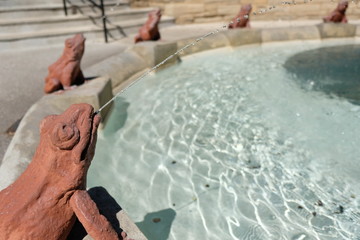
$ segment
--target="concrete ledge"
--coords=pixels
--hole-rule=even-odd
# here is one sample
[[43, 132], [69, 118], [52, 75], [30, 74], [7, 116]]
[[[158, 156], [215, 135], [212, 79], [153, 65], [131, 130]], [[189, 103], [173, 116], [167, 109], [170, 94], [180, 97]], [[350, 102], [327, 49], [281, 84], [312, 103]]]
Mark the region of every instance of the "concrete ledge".
[[136, 225], [130, 218], [124, 210], [119, 211], [116, 216], [119, 221], [121, 224], [121, 228], [128, 234], [129, 238], [136, 240], [147, 240], [147, 239], [144, 235], [138, 228]]
[[[177, 46], [176, 42], [163, 42], [161, 41], [157, 42], [149, 41], [147, 42], [141, 42], [135, 45], [131, 48], [130, 49], [135, 52], [145, 60], [149, 68], [151, 68], [155, 66], [163, 61], [170, 56], [172, 56], [177, 50]], [[178, 62], [179, 60], [179, 56], [175, 56], [172, 58], [162, 66], [159, 69], [163, 68]]]
[[318, 30], [317, 27], [313, 26], [306, 26], [302, 27], [282, 28], [270, 29], [266, 29], [262, 30], [262, 41], [263, 43], [267, 42], [280, 41], [304, 40], [307, 40], [320, 39], [320, 35]]
[[[61, 94], [58, 95], [54, 94], [42, 97], [44, 98], [47, 97], [49, 98], [52, 97], [52, 104], [61, 110], [61, 112], [68, 108], [70, 105], [78, 103], [86, 103], [90, 104], [97, 110], [107, 102], [113, 97], [110, 79], [105, 77], [100, 77], [89, 81], [84, 85], [70, 91], [65, 91]], [[102, 119], [103, 123], [107, 118], [112, 105], [111, 104], [100, 112]]]
[[[223, 34], [222, 33], [218, 33], [210, 36], [193, 45], [185, 50], [182, 54], [183, 55], [187, 55], [216, 48], [218, 48], [225, 47], [230, 45], [228, 38]], [[179, 40], [177, 43], [178, 50], [186, 46], [187, 45], [191, 44], [196, 41], [197, 38], [191, 38], [187, 39]]]
[[229, 30], [224, 32], [223, 34], [228, 38], [230, 45], [234, 47], [243, 45], [252, 44], [258, 44], [262, 43], [261, 30], [259, 29], [231, 29]]
[[357, 31], [357, 25], [347, 24], [325, 23], [327, 24], [321, 24], [317, 25], [318, 28], [322, 39], [329, 38], [338, 38], [355, 37], [355, 35]]
[[112, 87], [113, 88], [119, 85], [130, 77], [138, 72], [143, 70], [143, 69], [148, 67], [148, 63], [136, 53], [133, 51], [127, 50], [119, 54], [111, 57], [97, 64], [92, 66], [88, 73], [89, 75], [93, 75], [97, 74], [104, 75], [111, 79]]

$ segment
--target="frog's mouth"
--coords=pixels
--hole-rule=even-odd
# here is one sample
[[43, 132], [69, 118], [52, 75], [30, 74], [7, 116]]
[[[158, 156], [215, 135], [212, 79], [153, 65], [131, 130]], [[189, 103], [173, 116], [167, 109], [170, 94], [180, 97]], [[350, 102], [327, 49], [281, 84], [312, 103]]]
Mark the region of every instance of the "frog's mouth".
[[81, 154], [81, 161], [85, 160], [89, 160], [91, 161], [93, 157], [95, 152], [95, 148], [97, 137], [97, 132], [98, 126], [100, 122], [101, 118], [98, 114], [94, 114], [93, 109], [91, 109], [91, 111], [87, 114], [89, 114], [88, 119], [90, 119], [91, 123], [88, 132], [89, 135], [87, 143], [84, 148]]

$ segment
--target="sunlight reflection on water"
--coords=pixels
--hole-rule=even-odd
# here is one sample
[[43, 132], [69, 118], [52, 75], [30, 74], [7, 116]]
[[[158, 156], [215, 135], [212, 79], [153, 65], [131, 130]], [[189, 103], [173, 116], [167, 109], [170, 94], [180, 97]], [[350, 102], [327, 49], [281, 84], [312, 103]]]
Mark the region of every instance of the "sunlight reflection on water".
[[[158, 227], [164, 227], [165, 221], [150, 225], [143, 224], [146, 215], [173, 208], [171, 221], [163, 235], [156, 235], [159, 239], [360, 239], [359, 184], [360, 171], [357, 162], [360, 151], [360, 130], [359, 126], [360, 108], [345, 99], [300, 87], [293, 73], [284, 68], [285, 62], [297, 53], [320, 47], [319, 43], [307, 43], [299, 44], [286, 43], [280, 46], [252, 47], [211, 51], [187, 57], [180, 65], [166, 69], [136, 85], [117, 100], [111, 118], [106, 127], [99, 135], [95, 158], [89, 172], [89, 187], [103, 185], [141, 228], [151, 228], [156, 232]], [[142, 229], [148, 233], [152, 229]]]

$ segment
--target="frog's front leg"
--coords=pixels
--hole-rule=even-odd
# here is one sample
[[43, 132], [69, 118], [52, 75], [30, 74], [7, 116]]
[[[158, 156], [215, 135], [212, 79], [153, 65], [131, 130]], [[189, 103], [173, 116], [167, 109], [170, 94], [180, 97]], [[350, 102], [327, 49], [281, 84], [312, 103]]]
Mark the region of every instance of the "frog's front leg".
[[[70, 204], [75, 214], [84, 227], [87, 232], [93, 239], [98, 240], [110, 240], [119, 239], [118, 235], [111, 225], [103, 215], [101, 215], [95, 203], [91, 198], [88, 193], [84, 190], [77, 190], [70, 199]], [[126, 240], [126, 234], [122, 232], [122, 237]]]

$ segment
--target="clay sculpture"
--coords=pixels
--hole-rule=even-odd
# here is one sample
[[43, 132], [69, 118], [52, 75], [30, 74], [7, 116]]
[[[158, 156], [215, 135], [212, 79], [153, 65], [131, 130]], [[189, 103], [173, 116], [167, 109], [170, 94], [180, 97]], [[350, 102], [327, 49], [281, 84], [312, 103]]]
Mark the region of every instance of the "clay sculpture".
[[158, 27], [161, 17], [161, 11], [162, 10], [159, 9], [152, 11], [148, 14], [148, 19], [144, 25], [140, 28], [139, 32], [135, 37], [135, 43], [142, 41], [155, 41], [160, 39], [160, 33]]
[[228, 27], [231, 29], [234, 28], [241, 28], [250, 27], [249, 19], [252, 8], [252, 6], [251, 4], [247, 4], [242, 6], [238, 14], [232, 21], [229, 25]]
[[[14, 240], [27, 239], [66, 239], [77, 217], [88, 233], [95, 239], [119, 239], [118, 235], [104, 216], [100, 214], [96, 205], [92, 200], [86, 190], [86, 178], [88, 169], [94, 155], [98, 125], [100, 121], [100, 117], [94, 114], [93, 108], [87, 104], [71, 105], [62, 115], [51, 115], [42, 120], [40, 127], [40, 142], [29, 166], [15, 182], [0, 192], [0, 239], [10, 239]], [[126, 235], [123, 231], [120, 236], [127, 240]]]
[[326, 22], [343, 23], [347, 23], [348, 21], [345, 14], [348, 7], [348, 1], [346, 0], [342, 0], [338, 5], [334, 11], [328, 16], [323, 18], [323, 21]]
[[65, 41], [65, 47], [62, 56], [54, 63], [48, 67], [48, 75], [45, 79], [44, 93], [51, 93], [58, 90], [65, 89], [69, 89], [73, 85], [79, 85], [83, 84], [85, 80], [82, 72], [80, 68], [81, 59], [84, 53], [85, 45], [85, 39], [82, 34], [77, 34], [72, 38], [70, 38]]

